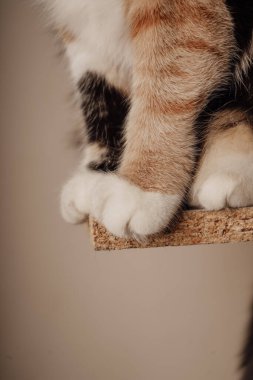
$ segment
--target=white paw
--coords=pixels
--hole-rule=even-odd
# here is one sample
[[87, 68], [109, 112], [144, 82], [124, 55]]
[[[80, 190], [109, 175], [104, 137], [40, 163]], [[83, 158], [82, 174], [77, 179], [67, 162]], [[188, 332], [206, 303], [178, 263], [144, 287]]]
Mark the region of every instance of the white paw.
[[193, 188], [190, 204], [195, 207], [200, 207], [209, 210], [218, 210], [227, 207], [245, 207], [253, 205], [253, 177], [252, 179], [248, 177], [243, 178], [238, 174], [237, 176], [225, 173], [219, 173], [210, 175], [199, 187]]
[[177, 195], [167, 195], [151, 192], [145, 192], [136, 186], [131, 184], [115, 175], [107, 174], [96, 183], [95, 191], [92, 196], [91, 214], [107, 228], [110, 232], [119, 237], [133, 237], [140, 239], [146, 236], [160, 231], [167, 226], [169, 222], [174, 215], [180, 203], [180, 197]]
[[61, 210], [62, 217], [68, 222], [74, 224], [83, 222], [88, 216], [90, 212], [91, 196], [92, 192], [97, 180], [100, 178], [100, 173], [93, 172], [87, 169], [84, 169], [75, 174], [64, 186], [62, 190], [60, 202]]
[[253, 205], [253, 138], [252, 129], [247, 122], [242, 122], [235, 127], [222, 131], [215, 137], [210, 137], [206, 149], [204, 150], [196, 176], [190, 192], [190, 205], [207, 209], [208, 210], [218, 210], [227, 207], [245, 207]]

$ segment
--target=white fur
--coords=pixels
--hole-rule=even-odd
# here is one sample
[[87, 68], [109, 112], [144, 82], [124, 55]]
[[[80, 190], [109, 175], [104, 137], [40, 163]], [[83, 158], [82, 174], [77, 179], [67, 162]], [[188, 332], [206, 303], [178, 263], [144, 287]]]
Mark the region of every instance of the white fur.
[[62, 190], [61, 196], [61, 200], [60, 204], [62, 217], [69, 223], [80, 223], [86, 220], [90, 213], [90, 209], [91, 195], [97, 179], [98, 179], [97, 174], [87, 169], [79, 171], [65, 184]]
[[195, 207], [201, 207], [210, 210], [217, 210], [226, 207], [240, 207], [253, 205], [253, 134], [250, 127], [243, 123], [240, 125], [219, 135], [213, 142], [207, 150], [202, 161], [190, 193], [190, 204]]
[[97, 183], [97, 187], [92, 198], [92, 215], [103, 224], [105, 225], [107, 229], [115, 235], [121, 237], [132, 237], [141, 238], [147, 235], [156, 233], [166, 227], [178, 208], [180, 201], [179, 195], [167, 195], [151, 192], [146, 192], [134, 185], [129, 183], [125, 180], [111, 174], [106, 176]]
[[[109, 80], [111, 75], [117, 74], [119, 85], [129, 85], [132, 59], [131, 50], [128, 35], [127, 25], [124, 21], [123, 0], [41, 0], [48, 8], [54, 23], [59, 28], [65, 28], [75, 36], [75, 40], [66, 46], [66, 52], [69, 60], [71, 75], [75, 82], [79, 81], [86, 71], [94, 71], [106, 75]], [[112, 68], [118, 72], [112, 73]]]
[[141, 239], [146, 236], [160, 231], [166, 227], [178, 208], [180, 201], [180, 197], [176, 195], [163, 195], [158, 193], [146, 192], [113, 174], [106, 174], [94, 172], [86, 169], [78, 172], [63, 188], [61, 199], [61, 210], [63, 218], [68, 222], [73, 223], [78, 223], [83, 221], [90, 214], [105, 226], [110, 232], [119, 237], [133, 237]]
[[79, 223], [85, 220], [91, 212], [91, 196], [96, 183], [103, 174], [88, 169], [89, 163], [94, 163], [98, 164], [102, 162], [105, 155], [106, 155], [107, 151], [105, 147], [101, 147], [96, 143], [87, 146], [84, 152], [84, 154], [77, 171], [69, 181], [64, 186], [61, 193], [61, 214], [66, 221], [70, 223]]

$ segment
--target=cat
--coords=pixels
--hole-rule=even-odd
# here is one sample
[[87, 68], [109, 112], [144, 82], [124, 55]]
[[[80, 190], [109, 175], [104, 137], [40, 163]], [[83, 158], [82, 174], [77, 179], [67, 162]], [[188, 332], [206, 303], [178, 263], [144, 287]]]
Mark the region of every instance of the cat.
[[61, 196], [61, 211], [65, 220], [72, 223], [82, 222], [90, 214], [116, 236], [141, 239], [164, 229], [183, 205], [212, 210], [253, 205], [253, 2], [249, 0], [116, 0], [37, 0], [43, 3], [58, 35], [62, 41], [69, 64], [70, 73], [83, 114], [83, 147], [82, 158], [76, 171], [63, 188]]

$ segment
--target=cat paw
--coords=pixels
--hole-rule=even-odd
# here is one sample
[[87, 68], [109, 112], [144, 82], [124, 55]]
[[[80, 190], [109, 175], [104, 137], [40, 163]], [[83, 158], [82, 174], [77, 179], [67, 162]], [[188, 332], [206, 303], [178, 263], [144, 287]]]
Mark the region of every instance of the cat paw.
[[92, 216], [100, 222], [113, 234], [119, 237], [132, 237], [141, 240], [147, 236], [158, 232], [166, 227], [180, 205], [180, 197], [177, 195], [168, 195], [152, 192], [145, 192], [138, 187], [115, 175], [108, 174], [99, 180], [92, 196], [91, 211]]
[[75, 224], [80, 223], [86, 220], [90, 212], [91, 196], [94, 186], [100, 175], [98, 173], [90, 171], [88, 170], [83, 170], [74, 175], [63, 187], [61, 194], [60, 200], [60, 204], [61, 214], [64, 220], [70, 223]]
[[193, 187], [191, 194], [190, 204], [191, 206], [203, 208], [207, 210], [219, 210], [228, 207], [236, 208], [237, 207], [245, 207], [253, 205], [253, 178], [243, 178], [238, 174], [237, 176], [225, 173], [217, 173], [209, 176], [203, 183]]
[[62, 214], [63, 219], [69, 223], [75, 224], [80, 223], [87, 219], [90, 212], [91, 194], [96, 181], [101, 177], [101, 173], [89, 169], [89, 165], [99, 165], [105, 159], [107, 152], [106, 148], [97, 143], [90, 143], [86, 147], [79, 169], [75, 175], [64, 185], [61, 193], [60, 202], [61, 216]]

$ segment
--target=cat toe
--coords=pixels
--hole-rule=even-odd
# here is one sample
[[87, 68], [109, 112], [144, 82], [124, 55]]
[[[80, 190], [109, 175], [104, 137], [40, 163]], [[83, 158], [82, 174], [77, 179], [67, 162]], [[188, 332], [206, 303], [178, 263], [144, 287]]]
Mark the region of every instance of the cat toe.
[[244, 207], [249, 206], [253, 204], [253, 186], [249, 187], [252, 182], [246, 179], [244, 180], [239, 176], [231, 175], [224, 173], [219, 174], [214, 174], [207, 178], [199, 188], [194, 190], [195, 193], [191, 200], [191, 205], [203, 208], [207, 210], [218, 210], [222, 209], [226, 207]]
[[92, 202], [92, 214], [98, 220], [113, 234], [119, 237], [128, 238], [132, 237], [142, 241], [147, 236], [158, 232], [165, 228], [176, 211], [180, 202], [180, 197], [176, 195], [167, 195], [151, 192], [145, 192], [138, 187], [114, 175], [108, 175], [98, 184]]
[[247, 181], [241, 182], [236, 186], [230, 195], [228, 199], [228, 203], [230, 207], [235, 207], [233, 208], [241, 207], [245, 207], [252, 206], [253, 204], [253, 179], [248, 179]]
[[70, 223], [75, 224], [80, 223], [86, 220], [90, 211], [91, 194], [94, 187], [97, 179], [98, 173], [87, 170], [83, 170], [74, 175], [63, 187], [61, 194], [60, 200], [60, 204], [61, 214], [64, 220]]

